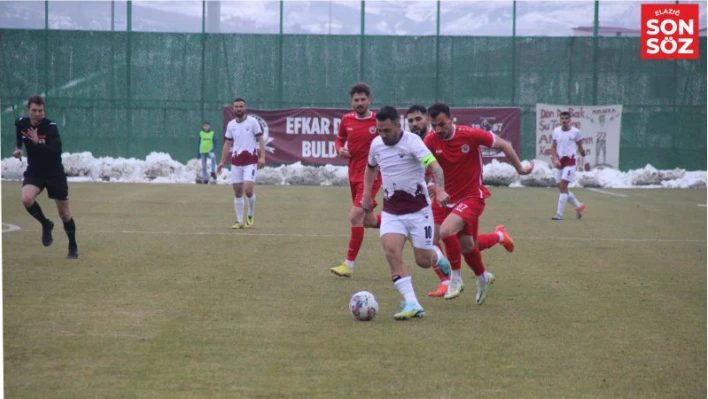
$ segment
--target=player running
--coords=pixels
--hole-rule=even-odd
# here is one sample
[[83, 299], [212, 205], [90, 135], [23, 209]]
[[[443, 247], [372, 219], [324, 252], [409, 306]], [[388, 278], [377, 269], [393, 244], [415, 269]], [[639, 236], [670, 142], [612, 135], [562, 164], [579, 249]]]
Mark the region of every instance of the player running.
[[[488, 247], [492, 245], [478, 234], [479, 219], [485, 207], [485, 199], [491, 195], [483, 184], [482, 174], [483, 168], [482, 157], [479, 146], [502, 150], [520, 175], [529, 174], [533, 169], [533, 162], [524, 167], [509, 142], [490, 132], [468, 126], [454, 125], [449, 108], [445, 103], [435, 103], [427, 110], [435, 134], [426, 136], [425, 143], [439, 162], [447, 179], [446, 188], [450, 196], [450, 200], [444, 209], [445, 217], [440, 227], [440, 237], [444, 240], [454, 235], [459, 237], [463, 257], [477, 277], [477, 287], [476, 304], [483, 304], [488, 294], [489, 286], [494, 282], [495, 276], [486, 270], [481, 257], [480, 250], [482, 246]], [[464, 288], [460, 269], [452, 271], [450, 284], [444, 297], [448, 299], [457, 298]], [[508, 236], [501, 229], [495, 234], [486, 235], [488, 240], [498, 240], [500, 232], [505, 242]]]

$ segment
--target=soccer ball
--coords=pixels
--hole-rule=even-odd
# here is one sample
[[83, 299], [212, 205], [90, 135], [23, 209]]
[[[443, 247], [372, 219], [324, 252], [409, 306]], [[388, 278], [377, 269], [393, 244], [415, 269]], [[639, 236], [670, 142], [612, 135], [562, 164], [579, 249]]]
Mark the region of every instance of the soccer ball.
[[378, 302], [375, 296], [371, 293], [367, 291], [361, 291], [354, 294], [349, 301], [349, 308], [354, 318], [360, 321], [369, 321], [373, 319], [377, 313], [379, 308]]

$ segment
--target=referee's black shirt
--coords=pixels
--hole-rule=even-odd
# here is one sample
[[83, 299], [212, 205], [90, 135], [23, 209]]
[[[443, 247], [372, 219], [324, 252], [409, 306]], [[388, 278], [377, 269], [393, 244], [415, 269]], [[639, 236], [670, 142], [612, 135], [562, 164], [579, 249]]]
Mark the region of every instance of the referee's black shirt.
[[45, 176], [64, 175], [64, 170], [61, 157], [62, 151], [61, 141], [56, 123], [48, 119], [44, 118], [36, 128], [39, 141], [36, 145], [30, 140], [23, 136], [22, 132], [27, 130], [32, 127], [30, 117], [21, 117], [15, 121], [16, 131], [16, 138], [17, 148], [21, 150], [23, 142], [26, 149], [28, 164], [27, 172], [34, 175]]

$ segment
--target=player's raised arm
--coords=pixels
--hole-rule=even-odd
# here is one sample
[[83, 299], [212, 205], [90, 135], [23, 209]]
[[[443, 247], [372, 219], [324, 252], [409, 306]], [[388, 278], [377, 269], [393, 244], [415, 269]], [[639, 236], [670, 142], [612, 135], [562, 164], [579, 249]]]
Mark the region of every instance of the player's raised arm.
[[533, 169], [534, 163], [532, 160], [528, 166], [524, 167], [515, 151], [509, 142], [500, 137], [495, 134], [495, 139], [494, 143], [493, 148], [501, 150], [503, 152], [520, 175], [525, 175], [529, 174]]

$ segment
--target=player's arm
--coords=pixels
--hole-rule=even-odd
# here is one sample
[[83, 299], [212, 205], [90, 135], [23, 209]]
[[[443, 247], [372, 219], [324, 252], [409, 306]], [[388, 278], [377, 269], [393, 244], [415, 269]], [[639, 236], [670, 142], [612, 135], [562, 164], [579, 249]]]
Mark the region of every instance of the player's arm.
[[233, 143], [233, 139], [226, 137], [225, 138], [225, 139], [222, 151], [221, 159], [218, 165], [217, 166], [217, 175], [220, 174], [223, 167], [226, 161], [226, 159], [230, 158], [230, 154]]
[[265, 142], [262, 134], [261, 134], [257, 136], [257, 140], [259, 144], [259, 154], [258, 167], [259, 169], [264, 167], [266, 162], [265, 147]]
[[586, 155], [586, 152], [584, 148], [583, 149], [582, 139], [578, 139], [580, 140], [576, 141], [578, 153], [583, 157], [587, 156]]
[[552, 165], [557, 168], [561, 167], [560, 159], [557, 153], [557, 140], [554, 138], [552, 138], [551, 153], [551, 157]]
[[534, 162], [530, 162], [529, 166], [524, 167], [521, 162], [518, 156], [510, 143], [502, 138], [494, 134], [494, 142], [492, 148], [500, 150], [503, 152], [520, 175], [524, 175], [529, 174], [533, 170]]
[[362, 204], [362, 209], [366, 212], [373, 212], [373, 202], [371, 196], [373, 184], [378, 176], [378, 162], [374, 154], [374, 148], [376, 141], [381, 139], [376, 138], [369, 150], [369, 153], [367, 161], [367, 165], [364, 172], [364, 182]]
[[426, 178], [430, 175], [435, 182], [436, 183], [428, 187], [429, 192], [434, 195], [437, 201], [443, 206], [447, 204], [449, 197], [445, 190], [445, 183], [443, 171], [432, 153], [432, 151], [424, 141], [417, 137], [413, 141], [413, 153], [416, 158], [422, 164], [426, 171]]
[[21, 158], [22, 154], [23, 142], [23, 136], [19, 125], [20, 119], [15, 120], [16, 132], [16, 148], [13, 152], [13, 157], [20, 158]]
[[58, 129], [55, 123], [51, 123], [48, 128], [48, 131], [44, 140], [43, 141], [39, 141], [36, 134], [36, 130], [30, 139], [36, 144], [36, 148], [46, 153], [60, 154], [62, 145]]
[[373, 202], [371, 196], [373, 184], [378, 174], [377, 171], [377, 165], [367, 164], [364, 175], [364, 183], [362, 203], [362, 208], [365, 212], [369, 212], [373, 211]]
[[[586, 153], [582, 143], [582, 138], [580, 138], [576, 141], [578, 153], [583, 157], [585, 161]], [[590, 163], [586, 161], [583, 166], [585, 171], [590, 171], [591, 167]], [[580, 135], [577, 136], [580, 137]]]
[[350, 158], [349, 150], [345, 147], [348, 137], [344, 122], [344, 118], [341, 119], [338, 129], [338, 133], [335, 142], [335, 150], [338, 156], [342, 158]]
[[432, 154], [429, 154], [420, 161], [426, 169], [427, 174], [432, 175], [435, 182], [433, 186], [429, 187], [430, 191], [434, 191], [435, 198], [441, 206], [445, 206], [449, 200], [449, 196], [445, 190], [445, 183], [443, 170], [442, 168]]

